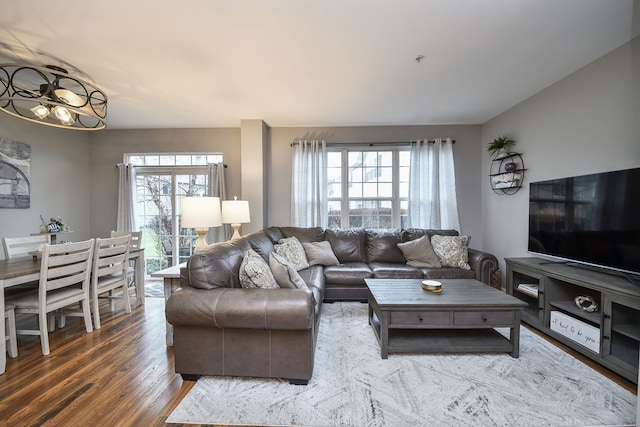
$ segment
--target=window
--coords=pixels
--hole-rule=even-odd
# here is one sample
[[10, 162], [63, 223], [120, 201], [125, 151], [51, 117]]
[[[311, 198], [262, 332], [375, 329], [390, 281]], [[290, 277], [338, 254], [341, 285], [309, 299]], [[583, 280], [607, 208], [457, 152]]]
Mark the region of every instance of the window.
[[327, 150], [328, 212], [328, 228], [406, 228], [408, 211], [409, 166], [410, 156], [409, 148], [331, 148]]
[[198, 237], [192, 229], [180, 229], [180, 209], [182, 197], [208, 193], [208, 164], [222, 162], [223, 158], [221, 154], [209, 153], [164, 153], [160, 154], [125, 154], [125, 162], [136, 165], [136, 202], [135, 211], [137, 228], [144, 233], [142, 245], [145, 249], [145, 272], [149, 274], [173, 265], [185, 262], [192, 253]]

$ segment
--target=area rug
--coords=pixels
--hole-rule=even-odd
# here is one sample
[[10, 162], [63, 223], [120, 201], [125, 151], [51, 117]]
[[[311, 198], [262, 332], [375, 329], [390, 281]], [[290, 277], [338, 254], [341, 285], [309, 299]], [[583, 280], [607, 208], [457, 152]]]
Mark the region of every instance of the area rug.
[[563, 426], [621, 425], [634, 423], [636, 396], [525, 328], [521, 328], [520, 358], [515, 359], [507, 354], [390, 354], [387, 360], [381, 359], [378, 343], [367, 320], [367, 305], [358, 303], [324, 304], [318, 339], [313, 377], [307, 386], [292, 386], [285, 380], [226, 377], [202, 377], [167, 419], [171, 423], [286, 426]]

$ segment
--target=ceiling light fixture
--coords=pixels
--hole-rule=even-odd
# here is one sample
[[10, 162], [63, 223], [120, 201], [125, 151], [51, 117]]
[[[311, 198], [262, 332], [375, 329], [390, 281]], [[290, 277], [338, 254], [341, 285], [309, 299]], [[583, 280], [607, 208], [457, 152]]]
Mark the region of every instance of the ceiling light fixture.
[[94, 85], [82, 79], [69, 75], [66, 69], [54, 65], [38, 66], [22, 64], [0, 64], [0, 110], [17, 117], [38, 123], [62, 128], [78, 130], [100, 130], [106, 127], [107, 96], [104, 92]]

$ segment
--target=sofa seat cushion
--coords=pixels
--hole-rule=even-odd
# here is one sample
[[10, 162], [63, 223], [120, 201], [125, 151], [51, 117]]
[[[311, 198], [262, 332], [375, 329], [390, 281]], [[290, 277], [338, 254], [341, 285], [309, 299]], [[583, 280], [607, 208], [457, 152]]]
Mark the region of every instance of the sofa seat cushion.
[[324, 276], [327, 284], [352, 285], [364, 286], [365, 284], [364, 279], [369, 278], [373, 278], [373, 274], [367, 263], [361, 262], [349, 262], [333, 266], [328, 266], [324, 268]]
[[424, 276], [424, 279], [476, 279], [475, 271], [458, 268], [442, 267], [444, 268], [437, 268], [433, 269], [427, 268], [420, 268]]
[[370, 262], [369, 266], [373, 274], [373, 278], [380, 279], [423, 279], [423, 272], [416, 268], [403, 264], [378, 262]]
[[306, 269], [298, 271], [298, 273], [307, 285], [308, 289], [312, 291], [314, 296], [314, 300], [316, 304], [316, 314], [319, 314], [320, 307], [325, 295], [325, 280], [322, 266], [312, 266]]

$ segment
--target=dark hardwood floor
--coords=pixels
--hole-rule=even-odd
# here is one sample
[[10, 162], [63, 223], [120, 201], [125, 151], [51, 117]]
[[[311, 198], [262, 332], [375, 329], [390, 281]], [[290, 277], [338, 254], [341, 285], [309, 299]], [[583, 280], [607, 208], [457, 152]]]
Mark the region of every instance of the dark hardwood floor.
[[[125, 314], [120, 304], [112, 315], [103, 305], [102, 329], [86, 334], [81, 318], [67, 318], [67, 326], [50, 334], [51, 355], [42, 357], [39, 337], [19, 336], [19, 356], [15, 359], [8, 358], [6, 373], [0, 376], [0, 425], [12, 426], [161, 426], [178, 427], [178, 424], [166, 424], [165, 420], [195, 383], [182, 381], [181, 377], [173, 372], [173, 349], [165, 344], [164, 302], [162, 298], [147, 298], [145, 307], [136, 307], [130, 315]], [[635, 393], [636, 385], [565, 348], [564, 349]]]

